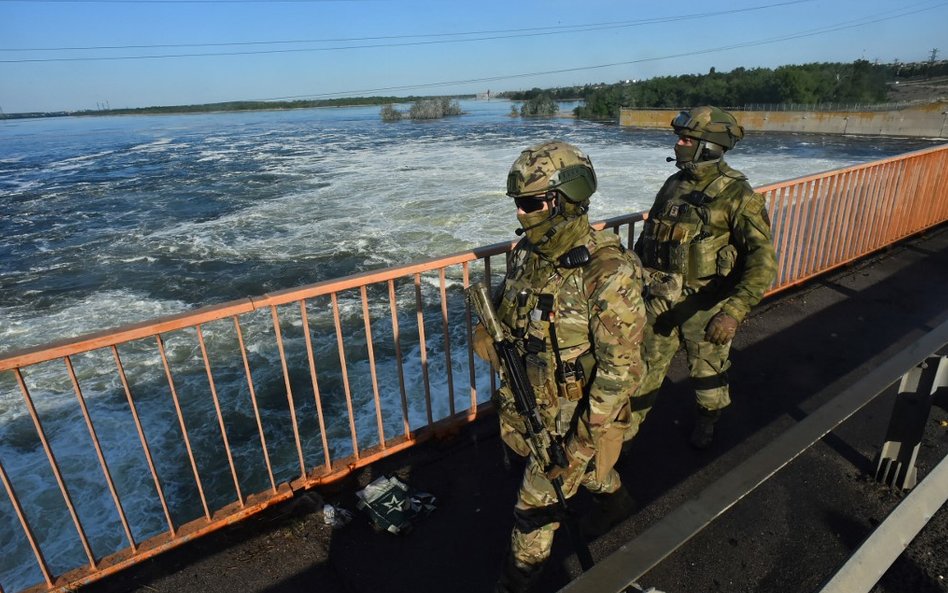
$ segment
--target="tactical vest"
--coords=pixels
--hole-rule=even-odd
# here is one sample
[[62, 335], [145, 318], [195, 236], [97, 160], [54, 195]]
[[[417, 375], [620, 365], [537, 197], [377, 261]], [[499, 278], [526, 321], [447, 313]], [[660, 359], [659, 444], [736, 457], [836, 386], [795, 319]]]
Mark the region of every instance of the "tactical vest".
[[727, 276], [734, 268], [737, 252], [733, 246], [729, 247], [731, 236], [729, 230], [711, 227], [710, 222], [711, 203], [733, 183], [744, 180], [744, 176], [736, 177], [721, 175], [712, 181], [706, 188], [686, 193], [677, 193], [660, 206], [660, 210], [651, 212], [644, 228], [639, 247], [643, 265], [665, 272], [680, 274], [686, 287], [699, 286], [710, 278]]
[[[587, 272], [588, 264], [574, 267], [565, 267], [531, 255], [525, 247], [518, 246], [512, 256], [501, 299], [497, 306], [498, 319], [508, 328], [523, 355], [528, 377], [536, 395], [538, 405], [547, 409], [547, 413], [555, 413], [558, 396], [574, 403], [579, 400], [593, 377], [595, 366], [589, 335], [589, 298], [592, 291]], [[633, 254], [625, 254], [617, 236], [610, 233], [593, 232], [586, 245], [592, 259], [603, 249], [623, 250], [623, 256], [634, 258]], [[552, 310], [553, 328], [551, 333], [550, 312]], [[552, 341], [552, 333], [556, 335], [556, 348]]]

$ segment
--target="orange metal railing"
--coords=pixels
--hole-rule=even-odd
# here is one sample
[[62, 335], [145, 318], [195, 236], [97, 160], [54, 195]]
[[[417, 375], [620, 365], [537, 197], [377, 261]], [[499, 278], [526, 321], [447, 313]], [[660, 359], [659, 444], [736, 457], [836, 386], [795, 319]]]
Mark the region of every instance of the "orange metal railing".
[[[0, 458], [0, 479], [20, 528], [23, 558], [35, 560], [36, 591], [87, 583], [262, 510], [302, 489], [330, 481], [418, 442], [451, 425], [472, 421], [487, 406], [495, 376], [474, 358], [470, 347], [471, 313], [461, 291], [476, 279], [496, 283], [503, 275], [511, 243], [501, 243], [467, 252], [237, 301], [10, 354], [0, 358], [0, 390], [18, 390], [22, 396], [21, 432], [27, 417], [50, 478], [40, 485], [7, 472]], [[901, 156], [758, 188], [768, 198], [780, 271], [771, 293], [796, 285], [948, 219], [947, 145]], [[116, 515], [109, 520], [96, 519], [93, 535], [73, 492], [86, 490], [95, 477], [64, 470], [57, 455], [70, 457], [69, 469], [80, 454], [101, 470], [101, 479], [110, 494]], [[57, 492], [63, 503], [62, 523], [70, 525], [78, 545], [49, 559], [51, 530], [37, 534], [35, 499]], [[116, 480], [114, 447], [126, 449], [132, 444], [119, 433], [140, 446], [141, 481], [125, 460]], [[642, 212], [599, 222], [631, 243]], [[89, 442], [66, 441], [62, 431], [71, 422], [84, 422]], [[97, 418], [107, 418], [107, 429], [96, 427]], [[139, 510], [143, 500], [152, 506], [148, 513]]]

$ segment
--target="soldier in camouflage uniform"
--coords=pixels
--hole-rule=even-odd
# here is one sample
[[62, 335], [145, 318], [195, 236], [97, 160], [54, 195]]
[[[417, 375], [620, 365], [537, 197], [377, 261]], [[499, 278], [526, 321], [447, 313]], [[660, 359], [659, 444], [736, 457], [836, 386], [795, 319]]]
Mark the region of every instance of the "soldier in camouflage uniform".
[[[641, 344], [645, 323], [641, 267], [635, 254], [623, 248], [616, 234], [592, 230], [587, 215], [589, 200], [598, 183], [590, 160], [583, 152], [562, 141], [551, 141], [525, 149], [509, 171], [506, 194], [515, 199], [522, 238], [509, 259], [507, 275], [494, 298], [497, 315], [509, 340], [518, 345], [544, 424], [551, 435], [564, 443], [569, 465], [546, 472], [525, 439], [526, 427], [515, 407], [512, 392], [503, 384], [494, 397], [504, 442], [528, 460], [515, 509], [515, 524], [511, 538], [511, 548], [497, 591], [527, 591], [549, 554], [560, 519], [551, 480], [562, 477], [565, 497], [572, 497], [581, 485], [591, 491], [596, 505], [584, 524], [590, 532], [603, 531], [632, 512], [632, 500], [613, 467], [631, 421], [630, 395], [635, 392], [644, 373]], [[485, 360], [496, 357], [483, 325], [476, 326], [475, 349]], [[552, 304], [552, 317], [541, 314], [541, 295]]]
[[649, 322], [646, 338], [647, 374], [633, 403], [632, 435], [654, 401], [673, 356], [683, 341], [697, 402], [696, 418], [691, 443], [700, 450], [710, 446], [721, 410], [730, 404], [727, 374], [730, 344], [740, 323], [772, 284], [776, 273], [775, 253], [772, 245], [770, 224], [763, 196], [754, 192], [743, 174], [729, 167], [722, 155], [743, 138], [744, 131], [731, 114], [716, 107], [704, 106], [679, 114], [671, 124], [679, 138], [675, 147], [677, 173], [669, 177], [658, 193], [635, 247], [646, 269], [652, 291], [646, 302]]

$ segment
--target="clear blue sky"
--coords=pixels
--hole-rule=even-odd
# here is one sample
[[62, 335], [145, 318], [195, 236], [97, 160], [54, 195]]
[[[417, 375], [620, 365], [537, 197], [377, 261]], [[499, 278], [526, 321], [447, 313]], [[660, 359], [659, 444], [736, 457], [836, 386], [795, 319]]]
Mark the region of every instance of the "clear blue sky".
[[510, 90], [635, 79], [747, 67], [865, 59], [883, 62], [928, 60], [934, 48], [942, 60], [948, 52], [948, 1], [832, 0], [789, 1], [763, 0], [706, 3], [587, 0], [288, 0], [284, 1], [196, 0], [0, 0], [0, 107], [5, 113], [167, 105], [243, 100], [372, 95], [431, 95]]

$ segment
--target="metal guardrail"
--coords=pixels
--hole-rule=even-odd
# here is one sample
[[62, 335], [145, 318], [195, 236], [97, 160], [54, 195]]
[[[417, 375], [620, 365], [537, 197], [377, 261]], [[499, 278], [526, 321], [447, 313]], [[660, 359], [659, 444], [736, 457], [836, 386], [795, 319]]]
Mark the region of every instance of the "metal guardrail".
[[904, 101], [900, 102], [878, 103], [841, 103], [833, 102], [802, 104], [794, 103], [759, 104], [745, 104], [737, 110], [743, 111], [759, 111], [774, 112], [789, 111], [798, 112], [802, 111], [811, 112], [868, 112], [895, 111], [919, 105], [919, 102]]
[[[473, 264], [487, 282], [503, 276], [494, 260], [509, 253], [513, 243], [501, 243], [467, 252], [237, 301], [0, 356], [0, 390], [19, 391], [24, 402], [16, 417], [21, 435], [28, 433], [45, 460], [34, 460], [32, 467], [47, 466], [40, 481], [10, 474], [0, 458], [0, 479], [16, 516], [5, 526], [36, 559], [37, 591], [85, 584], [241, 519], [288, 498], [298, 490], [335, 480], [362, 466], [428, 438], [446, 426], [473, 421], [485, 407], [495, 379], [486, 366], [476, 363], [470, 347], [471, 315], [461, 291], [470, 284]], [[948, 220], [947, 145], [762, 187], [772, 215], [779, 273], [771, 295]], [[35, 499], [62, 497], [61, 524], [73, 526], [76, 546], [49, 559], [46, 552], [55, 533], [37, 533]], [[115, 508], [115, 516], [96, 519], [93, 534], [74, 493], [100, 492], [108, 488]], [[136, 464], [116, 472], [109, 462], [114, 448], [129, 448], [129, 441], [114, 435], [131, 435], [141, 448]], [[640, 212], [596, 223], [623, 235], [631, 244]], [[64, 470], [58, 459], [82, 457], [101, 469], [101, 480]], [[65, 442], [66, 427], [84, 422], [89, 442]], [[95, 423], [100, 408], [122, 411], [123, 421], [112, 418], [106, 432]]]
[[[877, 397], [901, 377], [948, 343], [948, 320], [903, 350], [881, 362], [852, 384], [843, 386], [838, 382], [827, 387], [823, 392], [835, 397], [719, 479], [692, 499], [679, 506], [645, 531], [561, 589], [561, 593], [620, 593], [628, 589], [633, 583], [798, 456]], [[861, 589], [843, 587], [832, 591], [855, 593]]]

